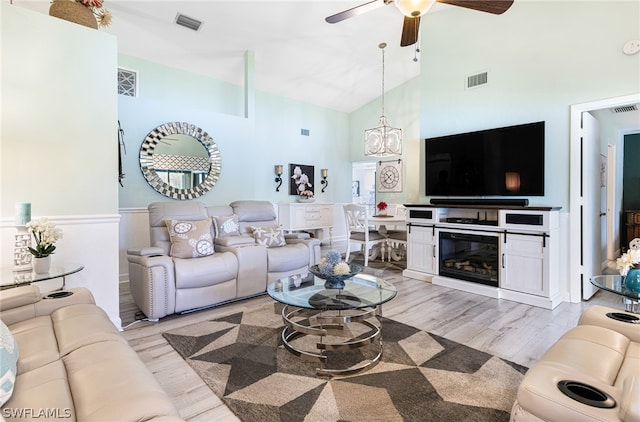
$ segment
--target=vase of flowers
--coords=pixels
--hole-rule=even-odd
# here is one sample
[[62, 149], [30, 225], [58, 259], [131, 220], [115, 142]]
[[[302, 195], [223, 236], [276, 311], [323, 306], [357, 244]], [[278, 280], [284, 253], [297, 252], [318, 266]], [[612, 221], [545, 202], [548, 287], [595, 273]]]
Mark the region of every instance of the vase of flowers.
[[310, 190], [305, 190], [301, 191], [297, 198], [298, 202], [307, 203], [314, 202], [315, 200], [314, 196], [314, 192]]
[[627, 252], [617, 259], [616, 264], [617, 267], [624, 279], [623, 283], [626, 288], [633, 291], [640, 292], [640, 249], [632, 249]]
[[51, 264], [51, 255], [56, 250], [55, 242], [62, 238], [62, 231], [50, 222], [45, 217], [37, 221], [32, 221], [27, 224], [28, 231], [32, 234], [35, 241], [35, 247], [28, 247], [29, 252], [34, 256], [32, 263], [34, 272], [39, 274], [48, 272]]
[[386, 215], [387, 213], [388, 204], [384, 201], [380, 201], [376, 206], [377, 210], [377, 215]]
[[99, 27], [105, 27], [110, 25], [112, 18], [111, 13], [103, 7], [103, 0], [53, 0], [49, 9], [49, 15], [85, 26], [95, 29]]
[[330, 250], [325, 256], [321, 258], [320, 263], [309, 268], [309, 271], [316, 276], [324, 280], [325, 280], [325, 289], [343, 289], [345, 286], [345, 281], [359, 273], [362, 269], [360, 266], [352, 264], [348, 264], [341, 259], [341, 254], [334, 250]]

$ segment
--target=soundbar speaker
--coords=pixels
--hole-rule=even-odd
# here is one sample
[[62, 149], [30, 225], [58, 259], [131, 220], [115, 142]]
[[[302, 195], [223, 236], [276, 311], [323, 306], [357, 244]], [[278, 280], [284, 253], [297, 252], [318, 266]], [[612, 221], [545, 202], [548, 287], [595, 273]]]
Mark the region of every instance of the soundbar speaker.
[[491, 206], [526, 206], [529, 204], [529, 200], [525, 198], [524, 199], [516, 198], [495, 199], [477, 198], [432, 198], [429, 202], [433, 205], [456, 206], [454, 205]]

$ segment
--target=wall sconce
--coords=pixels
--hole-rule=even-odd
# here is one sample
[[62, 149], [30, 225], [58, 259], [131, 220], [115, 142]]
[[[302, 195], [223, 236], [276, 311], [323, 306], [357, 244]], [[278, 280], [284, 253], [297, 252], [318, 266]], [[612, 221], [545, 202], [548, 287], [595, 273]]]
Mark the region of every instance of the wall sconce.
[[321, 175], [322, 179], [321, 183], [323, 186], [322, 190], [320, 191], [324, 193], [326, 188], [328, 185], [327, 177], [328, 175], [328, 169], [321, 169]]
[[279, 188], [281, 187], [282, 181], [281, 175], [283, 174], [283, 166], [281, 165], [276, 165], [275, 164], [274, 169], [276, 176], [275, 181], [277, 184], [276, 188], [276, 192], [279, 192]]

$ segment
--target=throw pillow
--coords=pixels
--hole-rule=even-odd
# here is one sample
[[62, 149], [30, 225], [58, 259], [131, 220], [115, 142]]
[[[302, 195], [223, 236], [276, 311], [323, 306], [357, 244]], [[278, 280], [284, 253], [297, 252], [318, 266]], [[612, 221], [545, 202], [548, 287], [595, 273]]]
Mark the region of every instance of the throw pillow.
[[212, 255], [214, 252], [213, 240], [211, 232], [212, 228], [211, 219], [196, 221], [166, 220], [166, 223], [171, 241], [170, 256], [178, 258], [194, 258]]
[[286, 246], [284, 234], [282, 226], [278, 225], [277, 226], [273, 226], [257, 227], [253, 226], [251, 227], [255, 241], [259, 244], [265, 245], [268, 248]]
[[234, 214], [230, 216], [214, 216], [213, 219], [216, 237], [221, 237], [236, 236], [240, 235], [239, 228], [239, 224], [238, 215]]
[[7, 326], [0, 320], [0, 407], [8, 401], [12, 394], [15, 382], [17, 370], [18, 348], [17, 344], [12, 334]]

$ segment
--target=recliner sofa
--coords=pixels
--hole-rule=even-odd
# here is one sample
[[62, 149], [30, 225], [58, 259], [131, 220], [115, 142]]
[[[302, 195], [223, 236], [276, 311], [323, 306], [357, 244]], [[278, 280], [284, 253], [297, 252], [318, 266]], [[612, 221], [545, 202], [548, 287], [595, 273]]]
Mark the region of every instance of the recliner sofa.
[[0, 420], [14, 421], [40, 420], [97, 421], [182, 421], [173, 403], [154, 377], [100, 307], [96, 306], [92, 294], [85, 288], [72, 288], [61, 293], [71, 295], [64, 297], [43, 296], [35, 284], [0, 291], [0, 317], [5, 325], [0, 327], [1, 336], [0, 347], [3, 371], [0, 375], [2, 382], [0, 388]]
[[519, 387], [511, 415], [511, 422], [557, 422], [610, 421], [640, 422], [640, 318], [636, 315], [601, 306], [595, 305], [583, 313], [577, 326], [567, 332], [528, 370]]
[[[132, 296], [136, 304], [149, 319], [154, 320], [173, 314], [212, 306], [265, 293], [269, 283], [283, 277], [308, 272], [308, 267], [318, 263], [320, 259], [320, 241], [302, 233], [284, 234], [278, 224], [273, 204], [267, 201], [243, 200], [220, 206], [208, 206], [199, 201], [156, 202], [149, 205], [150, 247], [128, 250], [129, 276]], [[193, 230], [180, 239], [182, 230]]]

